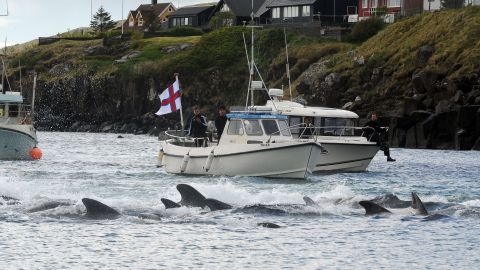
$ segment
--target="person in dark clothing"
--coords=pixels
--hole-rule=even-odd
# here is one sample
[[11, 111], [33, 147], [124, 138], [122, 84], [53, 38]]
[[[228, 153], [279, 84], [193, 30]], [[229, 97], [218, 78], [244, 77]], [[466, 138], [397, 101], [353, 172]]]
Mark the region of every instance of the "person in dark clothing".
[[310, 117], [305, 117], [304, 119], [304, 123], [300, 125], [299, 136], [300, 138], [305, 139], [311, 138], [311, 137], [314, 133], [314, 127], [312, 123], [312, 118]]
[[378, 117], [376, 112], [372, 112], [371, 115], [371, 120], [366, 123], [365, 126], [370, 128], [364, 130], [367, 136], [367, 138], [370, 138], [370, 141], [377, 142], [377, 145], [379, 145], [381, 150], [383, 151], [385, 156], [387, 157], [387, 161], [391, 162], [396, 161], [395, 159], [391, 158], [390, 153], [389, 146], [386, 139], [387, 131], [384, 127], [381, 127], [378, 121]]
[[191, 137], [196, 138], [195, 142], [196, 146], [203, 146], [206, 135], [207, 125], [207, 120], [205, 116], [201, 114], [199, 105], [195, 105], [192, 109], [193, 109], [193, 115], [190, 121], [188, 135]]
[[218, 139], [219, 141], [222, 135], [227, 121], [226, 112], [226, 107], [222, 105], [218, 109], [218, 115], [215, 120], [215, 126], [217, 131]]

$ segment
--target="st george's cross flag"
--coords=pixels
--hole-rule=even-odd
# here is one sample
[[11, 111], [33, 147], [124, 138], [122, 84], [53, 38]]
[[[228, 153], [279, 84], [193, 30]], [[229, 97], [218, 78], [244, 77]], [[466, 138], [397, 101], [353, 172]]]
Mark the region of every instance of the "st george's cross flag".
[[175, 81], [175, 82], [166, 89], [160, 94], [161, 106], [158, 112], [156, 112], [156, 115], [163, 115], [174, 112], [180, 109], [181, 109], [181, 93], [178, 80]]

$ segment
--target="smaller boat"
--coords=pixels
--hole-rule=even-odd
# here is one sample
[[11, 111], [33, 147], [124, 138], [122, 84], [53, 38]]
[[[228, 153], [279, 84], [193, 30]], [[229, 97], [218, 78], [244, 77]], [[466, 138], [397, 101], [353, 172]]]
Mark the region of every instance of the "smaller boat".
[[[227, 115], [228, 120], [221, 138], [218, 142], [207, 142], [204, 146], [196, 147], [198, 139], [180, 136], [171, 131], [165, 134], [171, 138], [161, 142], [161, 163], [166, 172], [177, 174], [210, 175], [245, 176], [258, 176], [272, 178], [288, 178], [303, 179], [312, 172], [324, 149], [319, 143], [307, 140], [293, 139], [287, 123], [287, 116], [268, 113], [232, 113]], [[205, 138], [200, 138], [206, 142]]]
[[279, 89], [270, 89], [269, 93], [272, 99], [267, 101], [266, 106], [278, 110], [278, 113], [287, 116], [294, 137], [307, 137], [302, 135], [302, 128], [305, 118], [309, 117], [312, 121], [313, 136], [308, 136], [310, 140], [321, 143], [324, 148], [328, 151], [328, 154], [323, 156], [318, 161], [314, 170], [316, 172], [329, 172], [333, 171], [352, 172], [360, 172], [365, 171], [378, 151], [379, 147], [376, 142], [372, 142], [366, 135], [365, 130], [370, 128], [354, 126], [359, 117], [356, 113], [350, 111], [333, 108], [323, 107], [311, 107], [287, 100], [282, 100], [283, 94], [283, 90]]
[[8, 91], [4, 93], [0, 93], [0, 160], [32, 160], [31, 150], [37, 147], [37, 138], [35, 128], [33, 127], [31, 113], [28, 106], [23, 104], [23, 98], [20, 92], [12, 92]]
[[[32, 101], [31, 106], [25, 104], [24, 99], [21, 92], [12, 91], [6, 75], [6, 66], [3, 58], [0, 58], [2, 66], [1, 82], [0, 87], [0, 160], [27, 160], [40, 159], [42, 154], [40, 149], [37, 148], [37, 140], [36, 131], [33, 125], [33, 117], [36, 83], [36, 73], [34, 76], [34, 83]], [[21, 80], [21, 72], [20, 77]]]

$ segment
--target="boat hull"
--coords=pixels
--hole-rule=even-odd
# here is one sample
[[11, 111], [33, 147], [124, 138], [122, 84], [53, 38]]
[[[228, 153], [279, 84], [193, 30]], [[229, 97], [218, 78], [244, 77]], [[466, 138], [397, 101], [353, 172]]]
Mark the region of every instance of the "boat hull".
[[322, 158], [318, 160], [314, 170], [317, 173], [335, 171], [358, 172], [365, 171], [380, 148], [374, 143], [370, 143], [330, 142], [321, 142], [322, 146], [329, 152], [326, 155], [322, 155]]
[[34, 128], [30, 125], [0, 125], [0, 160], [33, 160], [28, 152], [37, 145], [36, 133]]
[[[205, 147], [182, 147], [166, 142], [163, 148], [164, 154], [162, 163], [167, 173], [182, 174], [208, 175], [247, 176], [256, 176], [272, 178], [288, 178], [303, 179], [314, 170], [316, 162], [320, 159], [322, 148], [318, 143], [309, 142], [297, 143], [279, 143], [246, 145], [232, 145]], [[208, 163], [210, 157], [210, 166]]]

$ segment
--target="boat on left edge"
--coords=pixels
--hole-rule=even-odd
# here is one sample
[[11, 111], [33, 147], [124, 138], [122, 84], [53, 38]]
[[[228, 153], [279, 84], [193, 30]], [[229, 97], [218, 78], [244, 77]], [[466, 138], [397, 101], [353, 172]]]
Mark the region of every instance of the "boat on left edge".
[[0, 86], [0, 160], [29, 160], [40, 159], [42, 154], [37, 147], [38, 142], [36, 132], [36, 130], [33, 125], [33, 118], [35, 93], [36, 75], [34, 77], [34, 85], [32, 101], [31, 105], [25, 104], [22, 92], [12, 91], [5, 72], [5, 64], [2, 58], [2, 82]]

